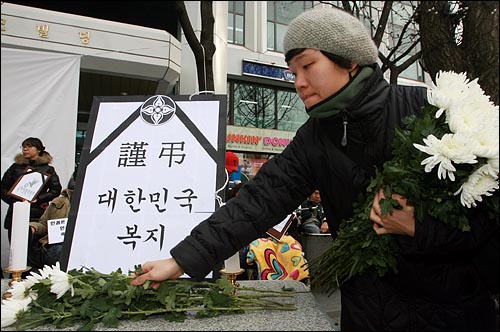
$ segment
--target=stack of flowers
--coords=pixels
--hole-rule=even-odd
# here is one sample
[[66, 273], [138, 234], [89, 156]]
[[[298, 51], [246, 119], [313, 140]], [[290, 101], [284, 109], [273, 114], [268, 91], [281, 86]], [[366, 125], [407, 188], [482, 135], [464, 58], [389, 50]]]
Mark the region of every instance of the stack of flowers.
[[439, 72], [436, 78], [436, 84], [428, 90], [427, 98], [429, 105], [424, 108], [422, 117], [409, 117], [404, 120], [404, 129], [397, 129], [393, 147], [394, 158], [384, 164], [382, 171], [378, 171], [368, 187], [365, 200], [355, 205], [353, 216], [341, 224], [337, 238], [329, 249], [310, 264], [312, 283], [332, 291], [336, 289], [352, 277], [374, 267], [380, 277], [390, 270], [397, 272], [396, 258], [398, 254], [398, 246], [393, 235], [376, 235], [369, 217], [375, 193], [382, 187], [387, 198], [380, 201], [383, 214], [390, 213], [395, 208], [400, 208], [399, 203], [390, 198], [394, 192], [407, 198], [407, 203], [415, 207], [415, 221], [421, 222], [426, 214], [466, 232], [470, 230], [469, 217], [472, 209], [478, 208], [487, 213], [492, 222], [498, 222], [499, 126], [499, 108], [493, 104], [475, 80], [469, 81], [465, 73]]
[[[249, 310], [296, 310], [295, 305], [284, 303], [282, 298], [295, 296], [293, 290], [286, 288], [282, 292], [241, 287], [236, 290], [227, 279], [220, 279], [215, 282], [204, 281], [196, 282], [184, 279], [163, 281], [158, 289], [149, 289], [149, 282], [139, 287], [129, 283], [135, 274], [123, 275], [120, 269], [109, 274], [100, 273], [94, 269], [71, 270], [66, 274], [57, 264], [51, 267], [45, 266], [38, 274], [33, 272], [23, 281], [13, 283], [9, 292], [12, 296], [1, 303], [1, 328], [15, 324], [17, 329], [22, 331], [47, 324], [54, 324], [58, 329], [80, 324], [79, 330], [93, 330], [98, 322], [108, 327], [117, 327], [120, 320], [128, 319], [141, 320], [153, 315], [162, 315], [167, 321], [182, 321], [191, 315], [195, 318], [212, 317], [223, 314], [242, 313]], [[140, 271], [139, 265], [134, 271]]]

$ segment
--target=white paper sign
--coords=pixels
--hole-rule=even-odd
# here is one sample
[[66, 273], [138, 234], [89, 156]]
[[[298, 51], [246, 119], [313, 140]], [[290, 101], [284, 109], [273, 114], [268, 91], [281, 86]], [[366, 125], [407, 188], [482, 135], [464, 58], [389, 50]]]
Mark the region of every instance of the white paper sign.
[[48, 243], [51, 244], [55, 244], [63, 242], [64, 240], [65, 233], [66, 229], [66, 225], [68, 218], [62, 218], [60, 219], [51, 219], [47, 221], [48, 235]]
[[268, 229], [266, 233], [274, 238], [279, 241], [287, 231], [293, 221], [293, 214], [290, 214], [278, 224]]
[[67, 264], [67, 270], [84, 266], [108, 273], [121, 268], [124, 273], [147, 261], [170, 258], [170, 249], [187, 236], [193, 227], [210, 216], [218, 206], [216, 192], [224, 185], [225, 173], [226, 96], [197, 96], [197, 100], [191, 100], [186, 96], [172, 96], [132, 97], [95, 97], [89, 123], [89, 128], [83, 148], [77, 183], [72, 201], [61, 261], [62, 268]]
[[43, 187], [49, 176], [38, 171], [28, 166], [26, 169], [24, 174], [20, 177], [18, 179], [14, 185], [9, 191], [8, 193], [13, 196], [21, 200], [26, 200], [32, 202], [37, 196]]

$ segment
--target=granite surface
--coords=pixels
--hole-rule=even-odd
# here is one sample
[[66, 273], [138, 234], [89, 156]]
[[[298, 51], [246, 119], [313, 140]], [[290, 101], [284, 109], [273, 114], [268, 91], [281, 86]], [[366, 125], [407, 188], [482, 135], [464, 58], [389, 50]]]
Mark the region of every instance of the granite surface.
[[[101, 324], [96, 324], [95, 331], [224, 331], [291, 331], [296, 330], [307, 331], [330, 331], [338, 329], [326, 315], [320, 307], [309, 287], [300, 282], [288, 280], [282, 281], [249, 281], [243, 280], [239, 282], [241, 287], [249, 287], [268, 290], [280, 290], [284, 287], [292, 288], [299, 293], [290, 298], [282, 298], [283, 300], [294, 304], [298, 310], [291, 311], [271, 310], [256, 310], [234, 315], [223, 315], [218, 317], [197, 319], [191, 317], [183, 322], [168, 322], [159, 317], [153, 317], [140, 321], [123, 320], [116, 329], [107, 327]], [[69, 328], [59, 329], [52, 325], [37, 326], [33, 331], [73, 331], [78, 329], [79, 324]], [[8, 289], [8, 280], [2, 279], [1, 287], [3, 295]], [[16, 331], [14, 326], [2, 328], [2, 331]]]

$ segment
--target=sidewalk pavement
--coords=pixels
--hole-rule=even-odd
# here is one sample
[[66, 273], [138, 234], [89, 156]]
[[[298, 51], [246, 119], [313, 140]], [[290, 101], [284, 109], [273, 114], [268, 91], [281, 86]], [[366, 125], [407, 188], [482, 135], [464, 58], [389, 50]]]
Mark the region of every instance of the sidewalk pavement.
[[322, 292], [315, 288], [311, 288], [311, 292], [318, 304], [322, 311], [327, 317], [331, 322], [334, 327], [335, 331], [340, 331], [340, 328], [341, 298], [340, 290], [334, 291], [330, 296], [326, 293]]

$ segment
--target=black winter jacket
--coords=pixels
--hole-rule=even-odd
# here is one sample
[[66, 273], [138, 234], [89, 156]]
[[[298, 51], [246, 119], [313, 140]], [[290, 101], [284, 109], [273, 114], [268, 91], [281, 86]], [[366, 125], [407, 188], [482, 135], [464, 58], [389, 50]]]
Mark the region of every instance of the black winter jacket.
[[20, 200], [12, 196], [7, 194], [10, 189], [19, 177], [21, 175], [25, 172], [26, 167], [30, 166], [35, 169], [50, 176], [37, 197], [37, 201], [31, 204], [30, 217], [32, 221], [40, 218], [49, 202], [60, 195], [62, 188], [59, 177], [53, 166], [49, 165], [52, 161], [52, 156], [46, 152], [35, 161], [28, 160], [21, 154], [16, 155], [15, 161], [7, 170], [4, 174], [1, 181], [1, 198], [5, 203], [10, 204], [4, 222], [4, 228], [9, 230], [9, 239], [12, 222], [13, 204]]
[[[241, 189], [237, 198], [231, 200], [193, 230], [190, 235], [170, 251], [185, 273], [196, 278], [203, 278], [213, 267], [278, 223], [316, 189], [321, 192], [322, 202], [331, 231], [334, 237], [341, 221], [351, 216], [354, 202], [365, 187], [370, 176], [374, 174], [374, 166], [381, 167], [384, 162], [390, 159], [395, 128], [401, 125], [401, 120], [408, 115], [419, 115], [426, 98], [426, 89], [422, 87], [389, 85], [378, 67], [350, 105], [340, 113], [328, 118], [310, 118], [297, 132], [293, 140], [282, 153], [265, 163], [256, 176]], [[472, 233], [456, 231], [435, 220], [427, 220], [421, 224], [417, 223], [415, 237], [398, 236], [401, 245], [400, 272], [397, 276], [390, 274], [383, 278], [375, 278], [369, 272], [342, 287], [342, 330], [367, 330], [444, 329], [457, 328], [457, 324], [449, 321], [454, 317], [461, 317], [462, 329], [468, 325], [464, 322], [471, 318], [464, 302], [485, 305], [484, 290], [464, 253], [474, 252], [487, 232], [479, 222]], [[341, 146], [343, 135], [347, 136], [347, 146]], [[476, 290], [465, 289], [477, 286]], [[450, 298], [440, 297], [452, 294]]]
[[[341, 221], [352, 214], [352, 206], [367, 179], [374, 171], [373, 165], [380, 166], [391, 157], [391, 146], [394, 135], [394, 128], [401, 123], [403, 117], [419, 112], [425, 101], [425, 89], [420, 87], [406, 87], [387, 84], [378, 66], [375, 72], [366, 84], [364, 90], [360, 91], [352, 104], [340, 114], [329, 118], [310, 118], [297, 132], [293, 140], [282, 153], [267, 161], [252, 180], [246, 183], [239, 193], [237, 199], [233, 199], [194, 229], [188, 237], [173, 248], [171, 253], [187, 274], [193, 277], [203, 278], [213, 267], [262, 234], [269, 228], [282, 220], [316, 189], [321, 190], [322, 202], [332, 235], [337, 230]], [[341, 141], [346, 127], [347, 146], [341, 146]], [[349, 123], [344, 127], [344, 119]]]

